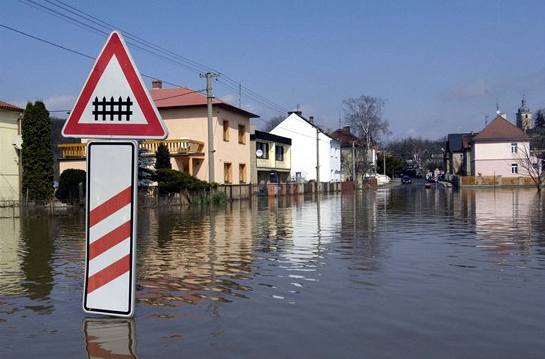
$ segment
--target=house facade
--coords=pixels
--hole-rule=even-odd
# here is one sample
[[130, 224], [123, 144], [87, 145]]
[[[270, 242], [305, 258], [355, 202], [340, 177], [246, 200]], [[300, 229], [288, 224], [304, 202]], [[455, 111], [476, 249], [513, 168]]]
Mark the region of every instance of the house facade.
[[269, 133], [255, 130], [250, 136], [251, 144], [251, 153], [252, 159], [251, 163], [252, 183], [264, 184], [269, 183], [285, 183], [290, 180], [291, 162], [291, 147], [292, 139], [285, 137], [276, 135]]
[[20, 151], [22, 142], [21, 137], [21, 121], [23, 109], [0, 100], [0, 201], [20, 201], [21, 176], [20, 171]]
[[316, 167], [319, 166], [319, 178], [321, 182], [338, 182], [341, 178], [341, 147], [339, 142], [327, 134], [315, 124], [312, 117], [305, 119], [300, 111], [289, 112], [288, 117], [275, 127], [270, 133], [276, 135], [291, 138], [292, 142], [291, 147], [291, 169], [290, 173], [292, 180], [299, 181], [305, 181], [316, 180], [317, 174]]
[[528, 176], [520, 167], [520, 162], [521, 156], [530, 151], [530, 139], [522, 130], [518, 128], [505, 118], [501, 116], [497, 116], [494, 120], [489, 123], [484, 129], [472, 138], [472, 148], [470, 160], [472, 164], [472, 170], [471, 175], [476, 176], [494, 176], [513, 177]]
[[448, 134], [444, 156], [446, 173], [451, 175], [464, 176], [495, 177], [499, 176], [506, 177], [525, 177], [529, 175], [520, 167], [525, 156], [529, 156], [528, 160], [531, 160], [530, 153], [530, 138], [519, 128], [513, 124], [503, 115], [499, 115], [482, 130], [478, 133]]
[[[341, 181], [345, 181], [355, 179], [359, 182], [363, 180], [363, 176], [367, 174], [372, 174], [376, 173], [376, 152], [374, 148], [367, 150], [366, 146], [363, 146], [360, 139], [353, 134], [351, 132], [350, 126], [346, 126], [331, 133], [329, 135], [340, 143], [341, 151]], [[355, 167], [355, 175], [352, 173]]]
[[[172, 168], [189, 174], [202, 180], [222, 184], [239, 184], [250, 183], [250, 119], [259, 116], [217, 99], [213, 99], [213, 138], [214, 160], [214, 178], [209, 179], [208, 162], [208, 140], [207, 99], [205, 95], [187, 88], [163, 88], [161, 81], [155, 79], [152, 83], [151, 95], [169, 132], [167, 140], [156, 140], [144, 141], [140, 142], [140, 148], [146, 151], [149, 156], [154, 156], [158, 146], [162, 143], [166, 144], [170, 151]], [[85, 168], [85, 144], [77, 145], [69, 144], [61, 145], [60, 173], [67, 168]]]

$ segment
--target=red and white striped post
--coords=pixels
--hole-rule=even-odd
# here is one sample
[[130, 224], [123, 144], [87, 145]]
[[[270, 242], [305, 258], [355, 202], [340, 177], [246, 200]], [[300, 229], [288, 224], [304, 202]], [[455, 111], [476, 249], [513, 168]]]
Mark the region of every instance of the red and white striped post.
[[137, 160], [138, 146], [135, 141], [101, 141], [99, 142], [89, 142], [87, 148], [87, 182], [86, 271], [83, 302], [83, 308], [85, 312], [127, 317], [132, 317], [134, 310], [135, 282], [135, 262], [137, 199]]

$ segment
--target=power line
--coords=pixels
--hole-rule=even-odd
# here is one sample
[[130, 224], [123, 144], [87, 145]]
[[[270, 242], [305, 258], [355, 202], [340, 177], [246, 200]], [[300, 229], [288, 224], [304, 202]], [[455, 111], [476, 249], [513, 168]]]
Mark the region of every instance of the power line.
[[[45, 39], [28, 33], [23, 31], [0, 23], [0, 27], [4, 28], [11, 31], [27, 37], [44, 43], [49, 45], [66, 51], [84, 57], [88, 59], [95, 60], [95, 57], [89, 55], [77, 50], [72, 49], [54, 42]], [[200, 93], [206, 90], [196, 90], [187, 93], [165, 97], [165, 98], [156, 99], [156, 101], [163, 100], [169, 98], [183, 96], [188, 95], [192, 93]], [[283, 130], [297, 134], [308, 137], [314, 138], [315, 137], [310, 135], [287, 129]], [[171, 82], [165, 80], [161, 80], [164, 82], [176, 87], [185, 88], [184, 86]], [[152, 79], [159, 79], [159, 77], [147, 75], [141, 72], [141, 76]], [[71, 110], [52, 110], [51, 112], [68, 112]], [[265, 123], [267, 123], [267, 121], [260, 117], [256, 118]]]
[[[198, 73], [209, 71], [219, 72], [222, 76], [220, 83], [231, 90], [239, 92], [239, 82], [211, 67], [197, 62], [146, 40], [122, 29], [118, 29], [128, 38], [128, 42], [133, 46], [150, 54], [161, 58], [167, 61], [172, 62]], [[111, 31], [116, 27], [112, 24], [59, 0], [55, 0], [55, 3], [49, 0], [44, 0], [49, 4], [68, 13], [102, 28]], [[108, 35], [108, 33], [98, 28], [52, 8], [36, 2], [32, 0], [24, 0], [26, 4], [76, 25], [79, 27], [84, 27], [96, 33]], [[282, 113], [288, 112], [288, 109], [259, 94], [245, 86], [240, 85], [240, 90], [254, 100], [275, 111]]]

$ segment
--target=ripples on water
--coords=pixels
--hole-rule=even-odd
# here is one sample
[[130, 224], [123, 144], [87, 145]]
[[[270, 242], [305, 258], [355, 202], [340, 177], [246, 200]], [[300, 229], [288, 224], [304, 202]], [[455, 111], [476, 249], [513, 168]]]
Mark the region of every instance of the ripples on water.
[[84, 246], [83, 213], [74, 210], [54, 217], [36, 211], [17, 219], [0, 219], [0, 357], [46, 357], [109, 357], [112, 353], [132, 357], [155, 357], [159, 354], [222, 357], [243, 356], [400, 357], [541, 357], [545, 350], [543, 339], [545, 332], [545, 247], [543, 198], [531, 190], [471, 191], [425, 190], [414, 185], [347, 196], [326, 196], [317, 201], [311, 197], [235, 203], [223, 208], [181, 210], [175, 207], [139, 211], [136, 319], [128, 320], [84, 318], [81, 307]]

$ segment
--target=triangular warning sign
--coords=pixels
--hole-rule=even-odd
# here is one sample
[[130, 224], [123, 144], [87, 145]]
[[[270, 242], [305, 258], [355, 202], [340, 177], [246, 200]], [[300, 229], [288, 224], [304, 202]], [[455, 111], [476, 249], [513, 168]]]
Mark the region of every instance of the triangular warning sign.
[[148, 93], [125, 44], [120, 34], [114, 30], [110, 35], [105, 45], [97, 59], [77, 100], [63, 128], [62, 134], [66, 137], [87, 138], [161, 139], [167, 138], [167, 130], [156, 107]]

